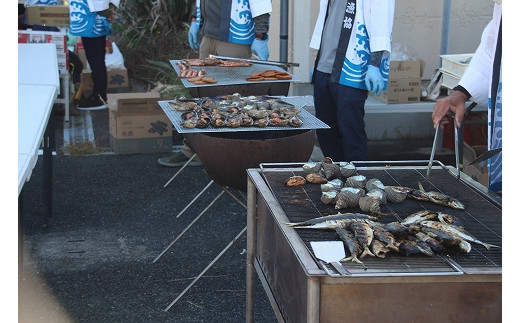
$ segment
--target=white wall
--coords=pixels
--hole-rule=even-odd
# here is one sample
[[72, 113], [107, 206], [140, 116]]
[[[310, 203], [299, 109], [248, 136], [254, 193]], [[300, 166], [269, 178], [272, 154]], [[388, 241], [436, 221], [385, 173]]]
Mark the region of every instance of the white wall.
[[[405, 46], [410, 54], [422, 59], [426, 62], [423, 79], [429, 80], [440, 63], [439, 57], [441, 41], [443, 5], [445, 1], [441, 0], [396, 0], [396, 5], [393, 36], [393, 43]], [[450, 30], [447, 54], [466, 53], [474, 52], [479, 43], [482, 30], [491, 19], [494, 4], [492, 0], [451, 0]], [[308, 47], [319, 9], [319, 0], [289, 0], [289, 24], [288, 61], [301, 63], [290, 71], [302, 82], [308, 82], [311, 68], [314, 63], [316, 52]], [[270, 60], [276, 61], [280, 59], [279, 47], [280, 19], [280, 1], [273, 1], [273, 12], [271, 17], [269, 46], [270, 50]]]

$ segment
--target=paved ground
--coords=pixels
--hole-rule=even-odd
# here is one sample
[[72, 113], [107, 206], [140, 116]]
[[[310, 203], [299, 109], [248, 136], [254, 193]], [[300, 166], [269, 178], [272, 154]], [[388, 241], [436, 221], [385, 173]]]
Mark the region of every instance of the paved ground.
[[[201, 166], [187, 167], [167, 188], [163, 187], [177, 169], [166, 168], [158, 165], [157, 158], [170, 155], [166, 153], [161, 154], [70, 156], [63, 153], [63, 145], [72, 140], [71, 129], [63, 128], [63, 118], [56, 109], [57, 154], [54, 158], [54, 184], [53, 215], [46, 223], [43, 211], [43, 176], [41, 155], [30, 181], [25, 184], [22, 194], [24, 221], [24, 266], [20, 292], [20, 322], [241, 322], [245, 321], [246, 277], [246, 234], [238, 235], [246, 227], [246, 209], [227, 194], [222, 195], [212, 207], [194, 223], [196, 218], [221, 190], [215, 183], [180, 217], [176, 217], [185, 207], [210, 181]], [[431, 142], [391, 142], [370, 143], [370, 158], [375, 160], [428, 159]], [[76, 117], [91, 122], [93, 128], [84, 132], [84, 137], [94, 136], [97, 147], [108, 147], [108, 110], [93, 112]], [[276, 318], [258, 279], [255, 297], [255, 321], [260, 322], [275, 322]], [[237, 240], [169, 310], [165, 310], [238, 234]], [[154, 263], [155, 259], [173, 239], [183, 234], [173, 247]], [[445, 156], [448, 164], [451, 155], [439, 153], [439, 158]], [[174, 142], [180, 145], [180, 137], [174, 135]], [[319, 147], [313, 156], [320, 159]], [[241, 197], [240, 192], [231, 191]]]

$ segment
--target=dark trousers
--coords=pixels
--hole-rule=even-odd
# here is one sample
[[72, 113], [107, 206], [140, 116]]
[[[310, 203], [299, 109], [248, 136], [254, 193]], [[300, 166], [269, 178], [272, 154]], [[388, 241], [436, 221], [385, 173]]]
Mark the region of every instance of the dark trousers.
[[93, 38], [85, 37], [81, 37], [85, 52], [87, 60], [90, 66], [92, 72], [93, 88], [93, 95], [97, 96], [99, 94], [106, 102], [107, 98], [106, 92], [107, 90], [107, 72], [105, 62], [106, 35], [99, 37]]
[[316, 117], [328, 125], [331, 129], [319, 129], [316, 131], [319, 144], [324, 156], [332, 158], [334, 162], [345, 161], [364, 161], [368, 159], [368, 146], [364, 118], [365, 113], [364, 108], [365, 102], [368, 96], [367, 91], [354, 88], [331, 82], [329, 74], [316, 71], [314, 83], [314, 97]]

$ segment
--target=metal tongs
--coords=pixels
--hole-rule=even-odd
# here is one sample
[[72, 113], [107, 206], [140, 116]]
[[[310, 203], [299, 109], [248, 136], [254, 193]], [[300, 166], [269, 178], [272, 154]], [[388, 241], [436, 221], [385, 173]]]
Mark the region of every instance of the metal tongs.
[[251, 59], [238, 58], [234, 57], [221, 56], [213, 55], [209, 55], [209, 58], [212, 58], [226, 60], [236, 60], [245, 61], [257, 64], [271, 65], [275, 66], [279, 66], [283, 67], [288, 68], [292, 66], [297, 67], [299, 66], [299, 63], [287, 62], [268, 61]]
[[440, 126], [440, 124], [438, 124], [435, 131], [434, 140], [433, 142], [432, 149], [428, 165], [428, 167], [426, 175], [426, 179], [429, 180], [429, 177], [433, 162], [434, 154], [435, 156], [435, 151], [437, 143], [438, 134]]

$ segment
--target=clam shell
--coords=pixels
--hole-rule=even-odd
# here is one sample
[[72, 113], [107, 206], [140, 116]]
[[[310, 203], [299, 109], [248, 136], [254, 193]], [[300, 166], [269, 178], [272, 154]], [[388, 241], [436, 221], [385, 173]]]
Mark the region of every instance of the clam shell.
[[337, 192], [335, 191], [323, 191], [321, 197], [321, 201], [325, 204], [335, 204], [337, 196]]
[[378, 198], [371, 196], [365, 195], [359, 199], [359, 205], [360, 207], [363, 212], [368, 212], [376, 214], [380, 214], [380, 201]]
[[402, 189], [398, 189], [397, 187], [391, 186], [386, 186], [384, 189], [385, 192], [387, 197], [387, 200], [393, 203], [398, 203], [403, 202], [406, 198], [408, 194], [408, 192]]
[[369, 190], [377, 188], [378, 189], [383, 190], [385, 186], [379, 179], [373, 178], [371, 179], [369, 179], [366, 183], [366, 189]]
[[366, 176], [362, 175], [355, 175], [347, 178], [345, 182], [345, 186], [347, 186], [359, 188], [365, 188], [367, 180]]
[[340, 165], [340, 172], [342, 175], [343, 176], [347, 178], [351, 176], [358, 175], [356, 166], [353, 163], [349, 162], [340, 162], [339, 167]]

